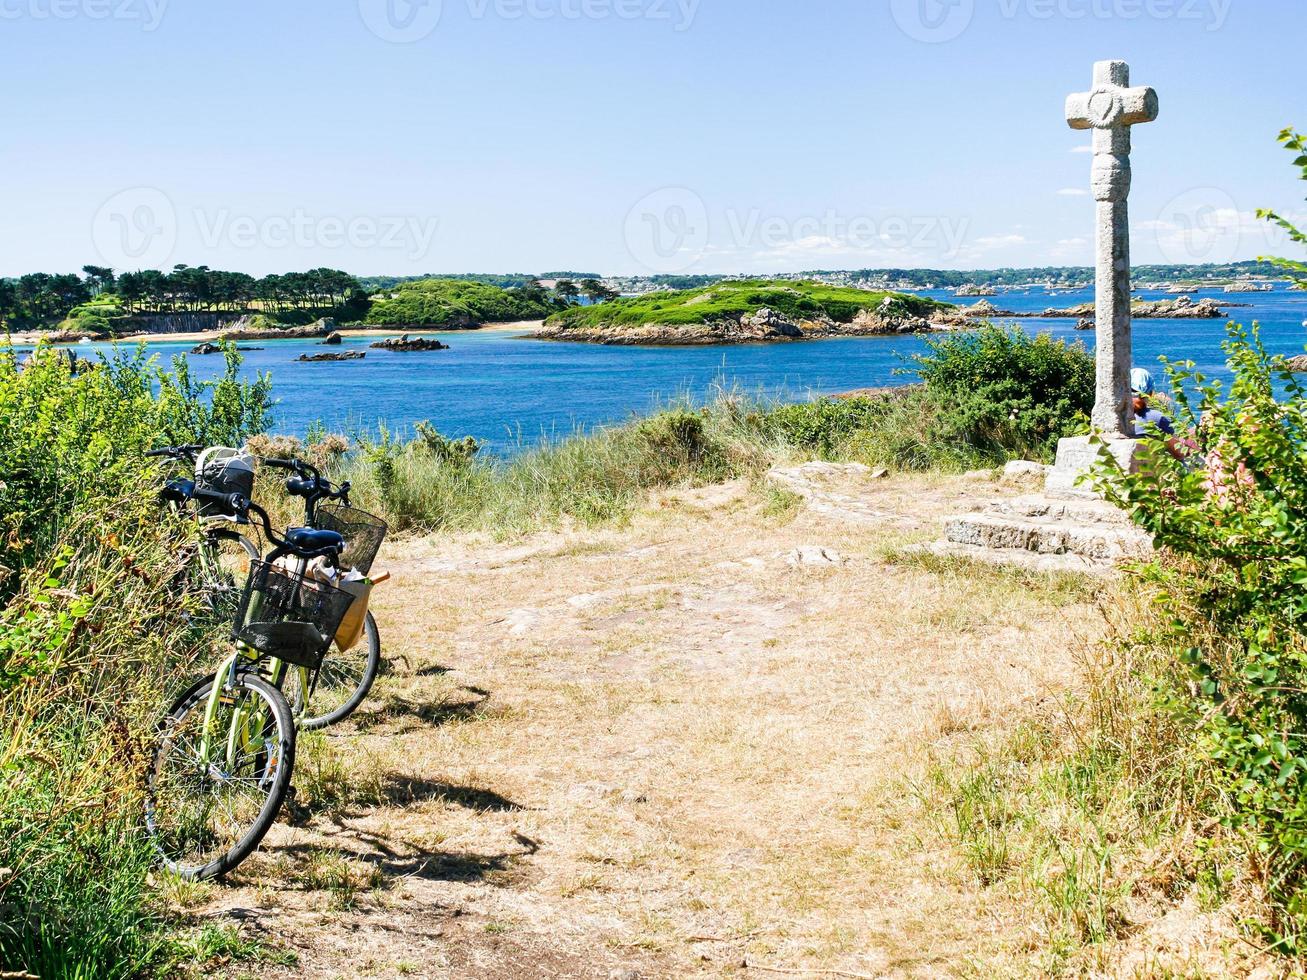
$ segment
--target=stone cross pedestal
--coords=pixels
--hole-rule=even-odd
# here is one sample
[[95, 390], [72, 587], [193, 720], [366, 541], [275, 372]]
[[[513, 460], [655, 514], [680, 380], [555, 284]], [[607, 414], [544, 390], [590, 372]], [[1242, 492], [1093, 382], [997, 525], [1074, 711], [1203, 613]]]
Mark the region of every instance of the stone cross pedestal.
[[[1068, 97], [1065, 114], [1072, 129], [1093, 131], [1094, 158], [1091, 185], [1097, 208], [1096, 270], [1096, 399], [1092, 417], [1093, 429], [1108, 439], [1126, 441], [1132, 436], [1133, 412], [1129, 378], [1132, 365], [1130, 245], [1128, 198], [1131, 187], [1131, 127], [1157, 119], [1160, 101], [1153, 88], [1130, 86], [1130, 68], [1124, 61], [1106, 61], [1095, 64], [1093, 90]], [[1049, 481], [1049, 492], [1068, 492], [1095, 457], [1086, 439], [1066, 440], [1059, 446], [1058, 463]], [[1112, 447], [1115, 456], [1129, 468], [1133, 455], [1133, 442]]]

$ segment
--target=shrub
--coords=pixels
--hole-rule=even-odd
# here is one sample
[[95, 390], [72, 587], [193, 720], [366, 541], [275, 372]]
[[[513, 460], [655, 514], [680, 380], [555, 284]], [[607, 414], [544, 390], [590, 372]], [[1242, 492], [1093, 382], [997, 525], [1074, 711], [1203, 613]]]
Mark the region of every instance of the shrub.
[[165, 442], [216, 441], [238, 443], [266, 418], [267, 382], [241, 383], [235, 353], [228, 351], [228, 373], [215, 382], [195, 383], [187, 374], [166, 374], [141, 353], [118, 352], [79, 371], [49, 348], [40, 348], [22, 368], [12, 350], [0, 350], [0, 557], [7, 568], [0, 591], [0, 827], [0, 934], [0, 965], [50, 978], [133, 977], [148, 967], [155, 953], [156, 916], [151, 910], [146, 877], [151, 858], [140, 828], [142, 768], [158, 712], [180, 676], [185, 677], [208, 639], [172, 587], [191, 528], [159, 518], [156, 471], [141, 452]]
[[812, 402], [780, 406], [769, 413], [767, 421], [777, 435], [790, 445], [817, 453], [823, 458], [830, 458], [858, 432], [870, 429], [883, 409], [883, 398], [881, 406], [871, 399], [854, 398], [850, 399], [822, 399]]
[[931, 438], [945, 443], [964, 444], [984, 453], [1046, 459], [1053, 455], [1059, 438], [1084, 433], [1094, 400], [1095, 367], [1093, 358], [1080, 343], [1069, 345], [1042, 334], [1032, 338], [1017, 327], [1007, 328], [987, 325], [977, 331], [947, 335], [928, 343], [928, 352], [913, 359], [936, 411]]
[[1146, 580], [1159, 590], [1169, 618], [1161, 637], [1189, 672], [1191, 682], [1166, 691], [1172, 709], [1184, 718], [1216, 772], [1227, 825], [1245, 834], [1265, 888], [1280, 909], [1277, 942], [1281, 948], [1297, 948], [1307, 914], [1307, 740], [1307, 590], [1307, 389], [1279, 358], [1267, 356], [1256, 331], [1231, 325], [1226, 350], [1235, 377], [1228, 389], [1208, 381], [1190, 365], [1169, 365], [1180, 424], [1190, 428], [1195, 453], [1183, 462], [1169, 455], [1158, 437], [1140, 473], [1126, 474], [1104, 459], [1098, 475], [1103, 491], [1153, 534], [1168, 556], [1141, 570]]
[[174, 360], [174, 373], [164, 372], [140, 350], [117, 350], [82, 370], [56, 351], [41, 346], [23, 367], [12, 348], [0, 348], [0, 510], [0, 600], [17, 586], [5, 580], [5, 569], [18, 572], [39, 555], [48, 554], [60, 527], [73, 513], [113, 497], [138, 468], [142, 452], [161, 444], [239, 444], [247, 433], [259, 431], [269, 423], [270, 382], [266, 377], [249, 384], [239, 379], [240, 356], [228, 346], [225, 374], [212, 381], [196, 382], [182, 357]]
[[428, 422], [424, 421], [418, 423], [415, 428], [417, 439], [425, 450], [438, 460], [449, 465], [466, 466], [481, 451], [481, 444], [469, 435], [457, 441], [444, 436]]

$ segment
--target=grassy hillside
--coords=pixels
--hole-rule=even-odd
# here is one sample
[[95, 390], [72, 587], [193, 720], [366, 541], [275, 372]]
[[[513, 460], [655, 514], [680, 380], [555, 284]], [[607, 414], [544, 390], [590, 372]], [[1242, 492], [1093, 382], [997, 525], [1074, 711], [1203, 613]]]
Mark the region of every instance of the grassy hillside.
[[765, 307], [796, 320], [826, 316], [838, 323], [848, 323], [862, 310], [878, 308], [888, 296], [907, 313], [922, 316], [945, 305], [929, 299], [903, 294], [829, 286], [813, 282], [789, 282], [750, 280], [721, 283], [681, 292], [662, 292], [618, 300], [597, 306], [577, 307], [556, 314], [548, 320], [550, 326], [569, 328], [655, 324], [672, 326], [700, 324], [752, 314]]
[[557, 306], [544, 295], [534, 296], [523, 290], [511, 289], [465, 280], [429, 279], [401, 284], [373, 296], [373, 305], [366, 318], [366, 323], [378, 325], [466, 327], [487, 323], [542, 319], [557, 311]]

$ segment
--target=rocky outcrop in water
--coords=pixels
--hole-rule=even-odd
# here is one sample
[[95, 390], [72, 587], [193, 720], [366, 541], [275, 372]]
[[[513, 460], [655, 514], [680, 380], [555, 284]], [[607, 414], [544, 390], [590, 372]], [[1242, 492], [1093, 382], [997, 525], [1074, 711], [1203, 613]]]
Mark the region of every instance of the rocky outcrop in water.
[[[1132, 304], [1132, 318], [1137, 319], [1220, 319], [1226, 316], [1225, 307], [1208, 297], [1196, 302], [1189, 296], [1179, 296], [1176, 300], [1138, 301]], [[1049, 308], [1039, 314], [1016, 314], [1024, 317], [1091, 319], [1095, 316], [1096, 304], [1088, 303], [1066, 309]]]
[[345, 351], [343, 352], [327, 352], [312, 354], [303, 354], [296, 360], [300, 362], [333, 362], [359, 360], [366, 358], [366, 352], [356, 351]]
[[[1048, 308], [1039, 312], [1020, 312], [1000, 309], [983, 299], [973, 306], [936, 315], [931, 319], [937, 326], [944, 325], [956, 328], [973, 327], [986, 320], [1035, 318], [1044, 319], [1077, 319], [1077, 329], [1088, 330], [1095, 327], [1095, 304], [1088, 303], [1066, 308]], [[1221, 304], [1207, 297], [1196, 302], [1188, 296], [1179, 296], [1176, 300], [1138, 301], [1133, 304], [1132, 314], [1135, 319], [1220, 319], [1226, 317], [1226, 308], [1232, 304]]]
[[245, 316], [233, 323], [231, 327], [219, 335], [219, 339], [224, 340], [310, 339], [324, 337], [336, 330], [336, 321], [331, 318], [323, 318], [310, 325], [299, 327], [274, 327], [266, 316], [258, 314], [253, 316]]
[[[190, 351], [190, 354], [204, 356], [222, 353], [222, 348], [219, 344], [208, 342], [204, 342], [199, 344]], [[236, 346], [236, 350], [242, 352], [259, 351], [264, 348], [246, 346]]]
[[335, 331], [327, 335], [325, 339], [321, 341], [321, 345], [335, 346], [343, 343], [343, 337], [339, 331]]
[[1307, 373], [1307, 354], [1284, 358], [1284, 367], [1291, 372], [1300, 373]]
[[414, 338], [406, 334], [396, 338], [392, 338], [372, 343], [370, 347], [395, 352], [419, 352], [449, 350], [449, 346], [434, 338]]

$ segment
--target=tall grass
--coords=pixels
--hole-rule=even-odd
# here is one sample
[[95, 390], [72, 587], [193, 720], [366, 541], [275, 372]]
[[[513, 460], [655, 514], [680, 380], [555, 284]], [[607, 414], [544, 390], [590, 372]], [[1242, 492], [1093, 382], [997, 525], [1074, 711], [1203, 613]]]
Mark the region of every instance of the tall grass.
[[[897, 470], [958, 472], [1001, 464], [1014, 453], [971, 445], [965, 438], [936, 438], [939, 406], [924, 389], [912, 388], [871, 398], [825, 399], [786, 406], [724, 393], [706, 407], [676, 406], [637, 422], [547, 443], [502, 460], [449, 451], [448, 441], [431, 431], [405, 442], [386, 434], [361, 440], [355, 450], [328, 462], [334, 478], [352, 482], [354, 504], [385, 517], [395, 530], [417, 532], [484, 530], [503, 535], [569, 523], [588, 525], [625, 521], [653, 490], [704, 485], [731, 479], [760, 480], [772, 466], [818, 459], [852, 462]], [[284, 444], [280, 451], [313, 454], [315, 448]]]
[[141, 785], [152, 722], [178, 676], [187, 676], [202, 645], [170, 586], [179, 569], [180, 535], [162, 524], [143, 477], [115, 503], [71, 521], [59, 537], [54, 558], [28, 572], [19, 595], [0, 614], [0, 650], [5, 653], [6, 684], [0, 693], [0, 866], [11, 870], [0, 886], [0, 962], [23, 967], [43, 978], [128, 977], [142, 971], [154, 955], [156, 915], [151, 910], [145, 878], [153, 857], [141, 831]]
[[1109, 627], [1101, 641], [1076, 652], [1083, 681], [1075, 693], [1045, 704], [1012, 731], [962, 757], [938, 753], [918, 791], [941, 833], [956, 844], [967, 871], [980, 886], [1006, 889], [1024, 899], [1041, 919], [1048, 939], [1040, 970], [1053, 975], [1109, 968], [1120, 954], [1118, 943], [1130, 937], [1139, 901], [1151, 899], [1169, 908], [1188, 896], [1202, 912], [1236, 901], [1244, 913], [1256, 916], [1264, 909], [1236, 837], [1222, 827], [1228, 806], [1216, 789], [1213, 767], [1195, 740], [1191, 722], [1168, 706], [1168, 693], [1185, 689], [1190, 678], [1164, 641], [1170, 612], [1150, 602], [1150, 592], [1128, 581], [1113, 587], [1098, 600]]
[[206, 653], [209, 638], [193, 606], [175, 585], [196, 529], [160, 517], [157, 474], [141, 455], [162, 442], [241, 439], [266, 416], [266, 383], [242, 384], [234, 356], [217, 382], [196, 382], [184, 373], [165, 374], [141, 354], [117, 354], [104, 363], [76, 365], [44, 348], [21, 368], [11, 350], [0, 349], [0, 559], [7, 567], [0, 576], [0, 844], [0, 971], [28, 972], [46, 980], [135, 977], [154, 969], [164, 940], [147, 875], [153, 858], [142, 831], [141, 787], [155, 722], [171, 694]]
[[434, 432], [404, 444], [385, 438], [368, 442], [339, 465], [337, 475], [354, 483], [356, 504], [385, 515], [398, 531], [490, 530], [503, 535], [570, 521], [587, 525], [624, 520], [652, 488], [691, 486], [760, 473], [784, 452], [783, 442], [749, 422], [750, 405], [727, 397], [708, 409], [674, 408], [632, 424], [573, 437], [529, 450], [507, 461], [464, 457], [446, 452]]

